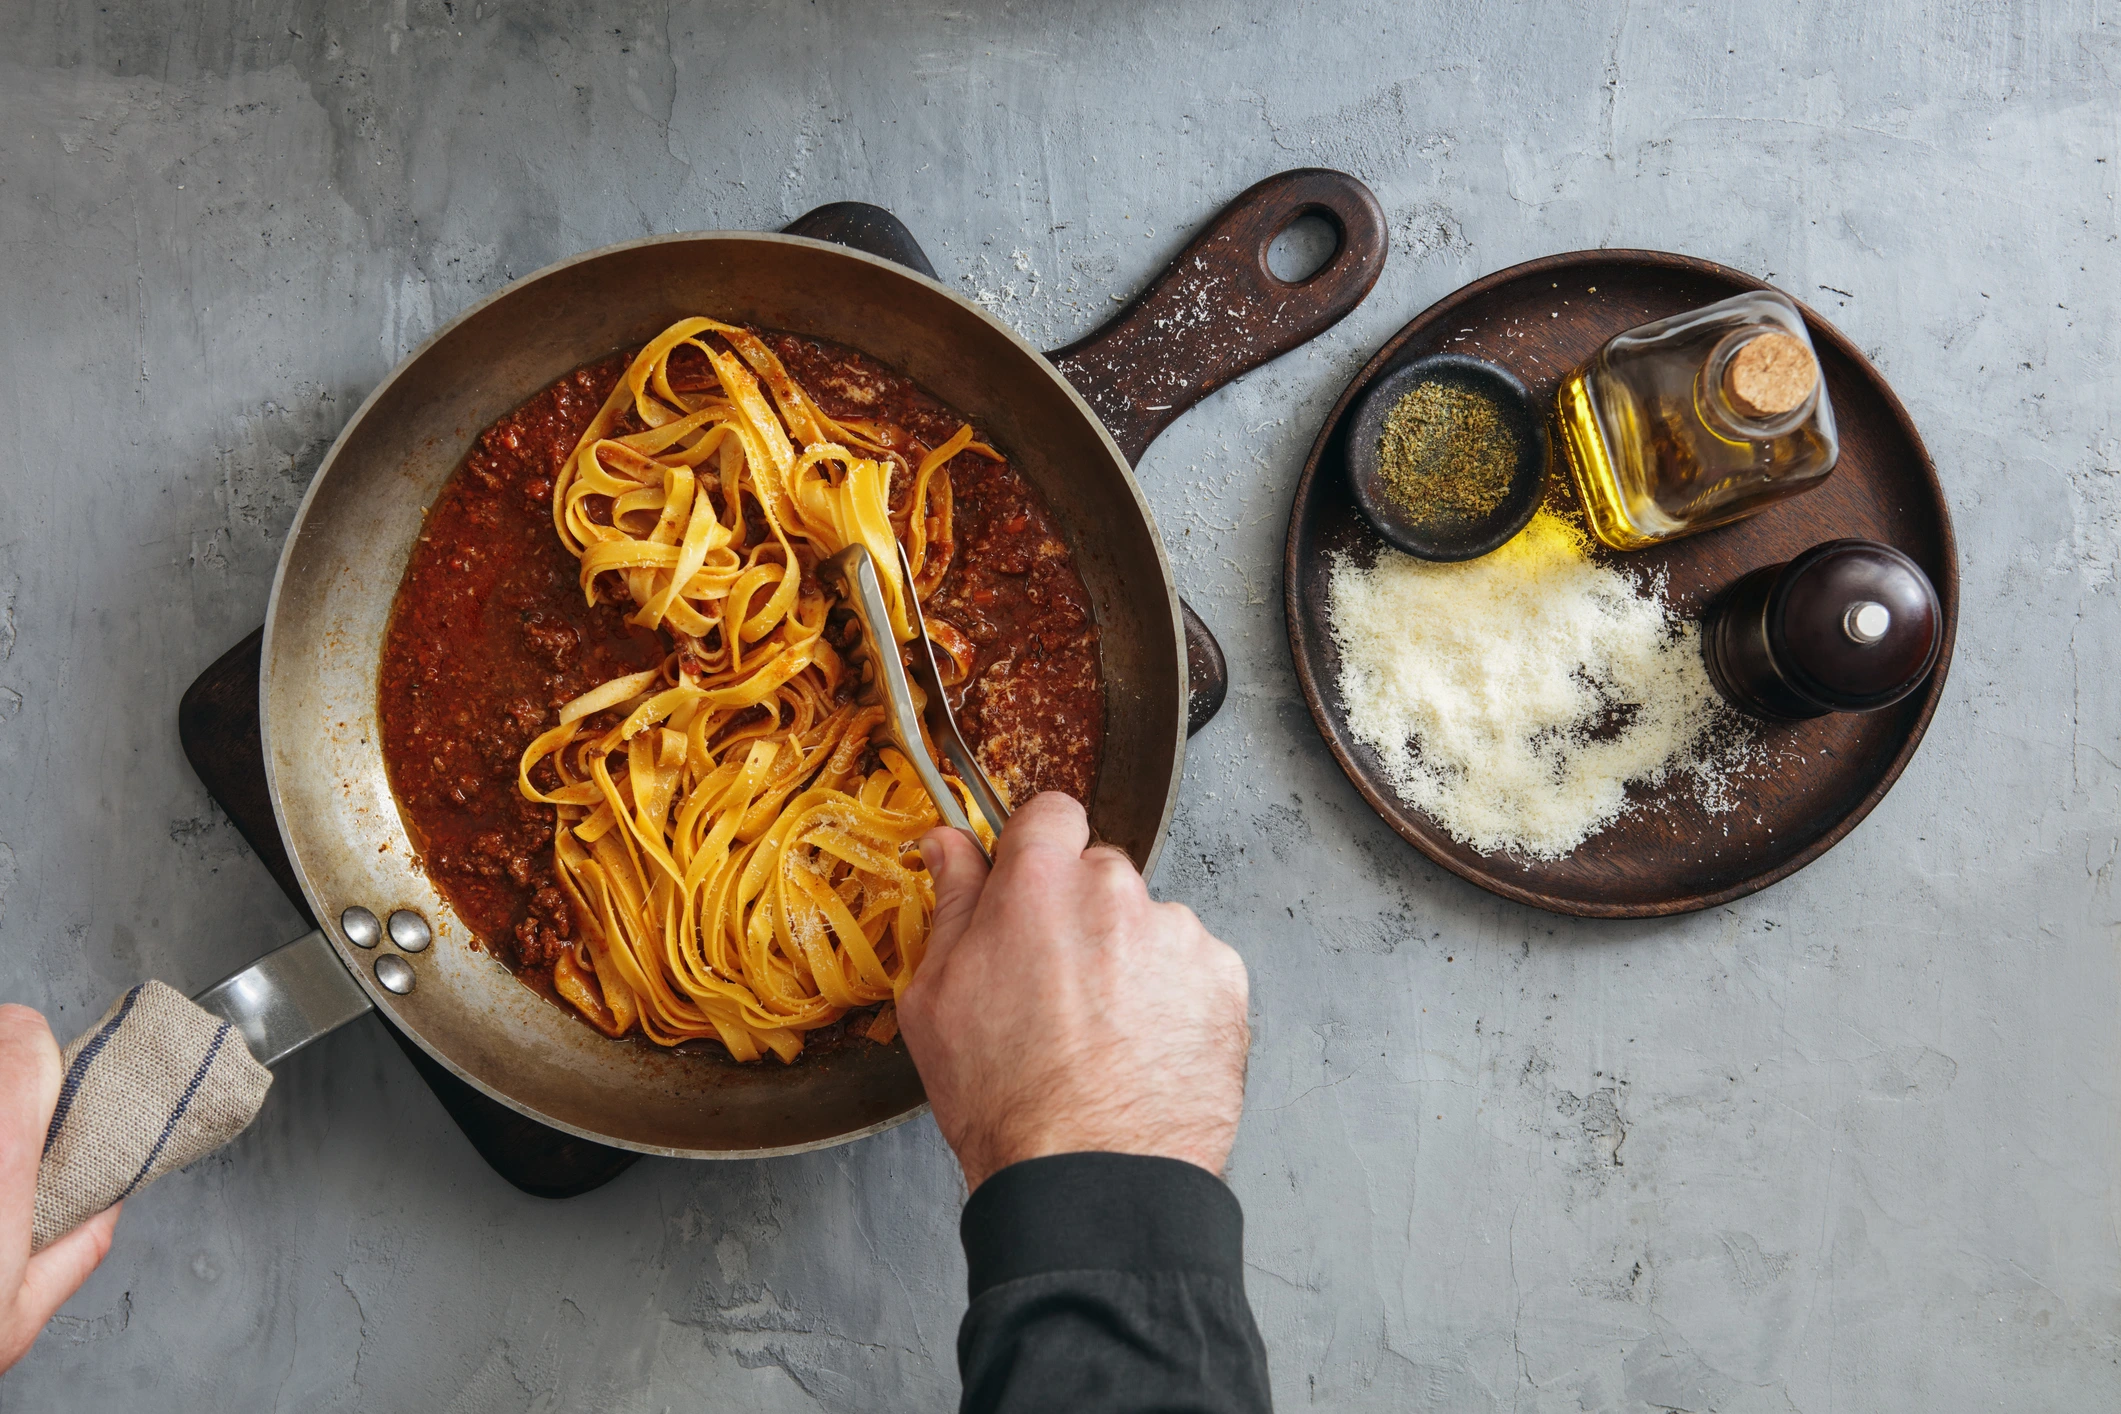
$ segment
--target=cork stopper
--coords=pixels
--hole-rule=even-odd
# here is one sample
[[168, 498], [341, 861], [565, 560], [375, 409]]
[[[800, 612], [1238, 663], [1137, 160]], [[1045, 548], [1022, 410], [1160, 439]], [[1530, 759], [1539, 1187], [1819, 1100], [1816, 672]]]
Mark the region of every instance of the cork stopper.
[[1730, 359], [1724, 370], [1724, 390], [1733, 407], [1747, 417], [1761, 419], [1780, 417], [1801, 406], [1810, 395], [1818, 379], [1818, 367], [1810, 351], [1802, 341], [1787, 332], [1770, 331], [1748, 340]]

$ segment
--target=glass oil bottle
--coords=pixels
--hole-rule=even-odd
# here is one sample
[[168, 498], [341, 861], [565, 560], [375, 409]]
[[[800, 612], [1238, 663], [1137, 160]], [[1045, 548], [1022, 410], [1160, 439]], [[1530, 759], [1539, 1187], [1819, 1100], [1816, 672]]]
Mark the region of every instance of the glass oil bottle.
[[1619, 334], [1563, 382], [1556, 399], [1560, 436], [1590, 527], [1601, 541], [1616, 550], [1638, 549], [1736, 520], [1819, 485], [1836, 465], [1838, 446], [1832, 412], [1802, 315], [1789, 299], [1773, 291], [1755, 291]]

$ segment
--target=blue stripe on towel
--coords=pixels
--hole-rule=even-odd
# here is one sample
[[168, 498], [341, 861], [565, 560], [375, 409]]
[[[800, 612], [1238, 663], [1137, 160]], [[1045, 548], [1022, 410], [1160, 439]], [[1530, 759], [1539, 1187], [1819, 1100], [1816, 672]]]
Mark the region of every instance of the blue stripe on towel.
[[145, 1179], [194, 1098], [232, 1029], [231, 1023], [223, 1021], [206, 1053], [136, 1175], [112, 1202], [118, 1202], [131, 1195]]
[[81, 1083], [89, 1067], [126, 1019], [144, 989], [144, 983], [128, 991], [123, 997], [116, 1011], [77, 1054], [64, 1076], [56, 1108], [48, 1128], [42, 1154], [49, 1155], [77, 1097]]

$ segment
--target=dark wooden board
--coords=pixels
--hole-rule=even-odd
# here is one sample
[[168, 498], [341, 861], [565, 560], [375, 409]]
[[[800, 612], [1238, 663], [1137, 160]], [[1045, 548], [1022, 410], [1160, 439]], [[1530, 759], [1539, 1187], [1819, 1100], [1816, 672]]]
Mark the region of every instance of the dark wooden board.
[[[1712, 815], [1683, 789], [1629, 792], [1642, 805], [1559, 861], [1531, 861], [1478, 854], [1391, 791], [1375, 753], [1349, 733], [1337, 685], [1340, 661], [1327, 620], [1330, 559], [1343, 551], [1368, 564], [1384, 548], [1355, 507], [1346, 476], [1345, 429], [1361, 391], [1397, 366], [1433, 352], [1464, 352], [1511, 368], [1549, 408], [1561, 378], [1612, 336], [1628, 328], [1766, 285], [1740, 272], [1695, 258], [1652, 251], [1605, 250], [1551, 256], [1487, 276], [1431, 306], [1387, 343], [1343, 393], [1314, 444], [1297, 486], [1285, 552], [1285, 610], [1292, 653], [1305, 698], [1330, 749], [1362, 795], [1397, 832], [1442, 866], [1503, 897], [1555, 912], [1596, 917], [1642, 917], [1705, 909], [1759, 890], [1802, 868], [1844, 838], [1885, 795], [1910, 760], [1936, 708], [1950, 664], [1958, 612], [1957, 556], [1949, 514], [1933, 465], [1906, 411], [1878, 371], [1844, 336], [1807, 308], [1840, 435], [1840, 463], [1822, 487], [1732, 525], [1628, 555], [1600, 551], [1601, 558], [1631, 571], [1669, 575], [1669, 603], [1677, 613], [1696, 615], [1742, 574], [1836, 537], [1863, 537], [1895, 545], [1916, 560], [1936, 585], [1943, 610], [1943, 648], [1926, 686], [1891, 709], [1759, 727], [1759, 748], [1736, 782], [1740, 808]], [[1555, 436], [1549, 506], [1582, 521]]]

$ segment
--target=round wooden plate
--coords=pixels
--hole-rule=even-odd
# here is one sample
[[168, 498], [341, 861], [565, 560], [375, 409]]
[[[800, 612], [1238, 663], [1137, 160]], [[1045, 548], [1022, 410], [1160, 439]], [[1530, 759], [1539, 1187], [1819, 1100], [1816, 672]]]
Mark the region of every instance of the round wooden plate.
[[[1346, 476], [1346, 422], [1363, 389], [1401, 364], [1442, 350], [1471, 354], [1511, 369], [1548, 408], [1562, 376], [1627, 328], [1766, 286], [1741, 272], [1691, 257], [1653, 251], [1601, 250], [1550, 256], [1486, 276], [1432, 306], [1390, 340], [1343, 393], [1311, 450], [1295, 493], [1285, 555], [1285, 607], [1292, 654], [1306, 700], [1330, 749], [1363, 796], [1402, 836], [1441, 865], [1491, 892], [1550, 911], [1594, 917], [1643, 917], [1709, 908], [1766, 887], [1810, 863], [1849, 833], [1888, 791], [1914, 753], [1941, 696], [1955, 637], [1958, 601], [1956, 548], [1948, 510], [1926, 449], [1903, 407], [1877, 370], [1844, 336], [1807, 308], [1805, 313], [1827, 382], [1840, 438], [1840, 463], [1821, 487], [1732, 525], [1640, 552], [1599, 555], [1632, 573], [1666, 573], [1673, 611], [1695, 616], [1740, 575], [1835, 537], [1864, 537], [1895, 545], [1916, 560], [1935, 583], [1943, 608], [1943, 646], [1934, 672], [1918, 692], [1883, 712], [1759, 726], [1760, 748], [1734, 782], [1738, 808], [1712, 815], [1685, 789], [1629, 789], [1636, 807], [1560, 861], [1479, 854], [1392, 793], [1376, 754], [1349, 732], [1337, 684], [1341, 664], [1327, 615], [1331, 559], [1343, 552], [1368, 565], [1385, 547], [1356, 509]], [[1555, 438], [1548, 505], [1581, 521], [1581, 513]]]

